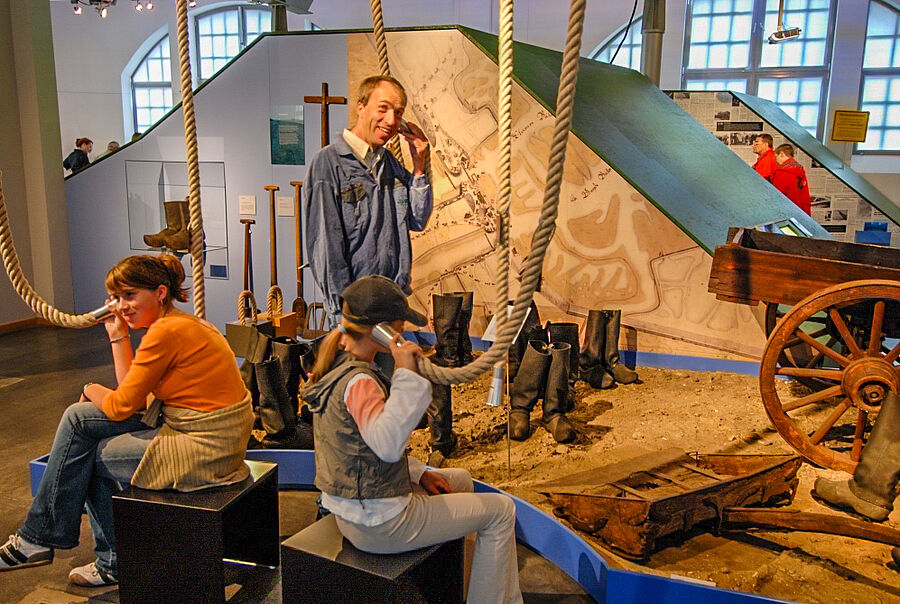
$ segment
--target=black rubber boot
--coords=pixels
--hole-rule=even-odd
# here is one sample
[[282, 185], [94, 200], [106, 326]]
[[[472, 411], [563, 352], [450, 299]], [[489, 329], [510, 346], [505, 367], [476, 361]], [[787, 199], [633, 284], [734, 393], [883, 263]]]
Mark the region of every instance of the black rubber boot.
[[611, 310], [609, 311], [603, 311], [606, 315], [606, 323], [605, 350], [603, 358], [606, 369], [612, 376], [615, 381], [622, 384], [630, 384], [638, 380], [638, 374], [620, 361], [619, 356], [618, 344], [621, 318], [621, 310]]
[[578, 370], [580, 353], [578, 325], [574, 323], [564, 322], [556, 323], [548, 322], [546, 328], [550, 343], [567, 343], [570, 347], [568, 383], [569, 389], [566, 405], [564, 412], [569, 412], [573, 410], [575, 405], [575, 383], [578, 377]]
[[886, 520], [893, 509], [893, 502], [896, 494], [895, 489], [900, 478], [900, 397], [891, 390], [885, 398], [869, 438], [863, 450], [852, 480], [828, 480], [820, 477], [816, 480], [813, 493], [819, 500], [838, 508], [851, 510], [874, 521], [879, 522]]
[[456, 448], [457, 439], [452, 430], [451, 385], [432, 384], [432, 401], [427, 411], [431, 435], [429, 443], [432, 451], [439, 451], [443, 457], [449, 457]]
[[458, 317], [459, 340], [458, 341], [458, 355], [460, 366], [467, 365], [473, 361], [472, 344], [469, 328], [472, 315], [473, 299], [473, 292], [453, 292], [452, 295], [461, 297], [461, 305]]
[[459, 316], [461, 311], [462, 299], [459, 295], [444, 295], [434, 294], [432, 298], [433, 306], [433, 321], [435, 333], [435, 355], [432, 361], [440, 366], [455, 367], [460, 366], [459, 349], [460, 332], [459, 323]]
[[550, 366], [551, 358], [547, 344], [540, 340], [530, 340], [524, 354], [510, 392], [510, 415], [509, 422], [510, 438], [514, 440], [526, 440], [530, 434], [530, 427], [529, 420], [530, 414], [538, 400], [543, 396], [546, 386], [546, 376]]
[[279, 360], [293, 414], [296, 418], [299, 411], [298, 395], [301, 379], [305, 380], [306, 374], [302, 367], [302, 357], [311, 351], [308, 344], [298, 342], [293, 337], [281, 336], [272, 339], [272, 355]]
[[252, 408], [255, 416], [254, 428], [262, 429], [259, 414], [259, 404], [260, 394], [256, 374], [256, 364], [264, 361], [270, 356], [271, 344], [271, 337], [261, 333], [256, 329], [251, 329], [249, 340], [244, 360], [240, 368], [240, 373], [245, 386], [251, 395]]
[[551, 360], [547, 373], [546, 386], [542, 407], [542, 420], [545, 427], [551, 434], [557, 442], [566, 443], [573, 441], [576, 436], [575, 431], [565, 414], [565, 410], [568, 406], [570, 346], [567, 342], [549, 344], [549, 349]]
[[510, 383], [513, 383], [528, 347], [529, 340], [538, 340], [546, 343], [547, 339], [543, 329], [537, 307], [532, 299], [530, 310], [526, 316], [524, 323], [515, 340], [513, 341], [508, 350], [508, 365], [507, 378]]
[[612, 376], [606, 371], [602, 357], [605, 348], [606, 330], [606, 322], [607, 318], [603, 310], [590, 310], [588, 316], [585, 332], [585, 341], [579, 356], [579, 373], [580, 379], [587, 382], [595, 389], [604, 389], [611, 388], [615, 383]]
[[296, 416], [291, 407], [289, 394], [286, 388], [280, 362], [277, 358], [273, 357], [256, 365], [255, 372], [260, 394], [259, 403], [259, 415], [262, 426], [266, 433], [262, 443], [267, 447], [275, 443], [292, 442], [296, 436]]

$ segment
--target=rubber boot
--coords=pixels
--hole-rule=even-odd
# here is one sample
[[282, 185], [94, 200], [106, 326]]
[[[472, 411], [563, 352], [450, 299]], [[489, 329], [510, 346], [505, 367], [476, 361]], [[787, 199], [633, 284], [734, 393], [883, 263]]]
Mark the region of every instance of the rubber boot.
[[575, 383], [578, 377], [578, 371], [580, 351], [579, 342], [578, 325], [574, 323], [564, 322], [557, 323], [547, 322], [546, 330], [550, 343], [567, 343], [570, 347], [568, 382], [568, 395], [566, 401], [566, 407], [563, 412], [569, 412], [573, 410], [575, 405]]
[[460, 366], [459, 349], [460, 330], [459, 325], [459, 316], [461, 311], [462, 299], [459, 295], [442, 295], [434, 294], [432, 298], [433, 306], [433, 322], [435, 333], [435, 355], [432, 361], [440, 366], [455, 367]]
[[264, 361], [270, 356], [271, 344], [271, 338], [255, 329], [251, 329], [249, 340], [244, 360], [240, 368], [240, 374], [245, 385], [251, 396], [252, 407], [255, 417], [254, 427], [258, 429], [262, 428], [259, 415], [259, 405], [260, 393], [256, 373], [256, 364]]
[[612, 375], [613, 379], [617, 382], [623, 384], [630, 384], [638, 380], [638, 374], [620, 361], [619, 356], [618, 344], [621, 318], [621, 310], [611, 310], [609, 311], [603, 311], [606, 315], [605, 350], [603, 359], [607, 372]]
[[311, 350], [308, 344], [301, 343], [293, 338], [286, 336], [281, 336], [272, 339], [272, 355], [279, 360], [291, 407], [296, 418], [299, 411], [298, 395], [301, 379], [305, 380], [306, 376], [302, 366], [302, 357]]
[[551, 356], [546, 343], [540, 340], [530, 340], [523, 356], [515, 379], [510, 392], [510, 405], [509, 430], [511, 439], [521, 441], [527, 439], [530, 434], [530, 414], [538, 400], [543, 396], [546, 386], [546, 377], [551, 361]]
[[183, 251], [189, 249], [189, 210], [187, 201], [169, 201], [163, 202], [166, 221], [166, 227], [155, 234], [144, 234], [143, 239], [148, 246], [156, 248], [163, 247], [173, 250]]
[[458, 342], [458, 355], [460, 366], [467, 365], [473, 361], [472, 344], [469, 328], [472, 315], [473, 299], [473, 292], [453, 292], [452, 295], [461, 297], [461, 305], [458, 320], [459, 337]]
[[879, 522], [886, 520], [893, 509], [893, 501], [895, 497], [895, 489], [900, 478], [900, 397], [890, 390], [885, 398], [869, 438], [864, 448], [852, 479], [846, 480], [829, 480], [822, 478], [817, 479], [814, 486], [814, 495], [824, 502], [840, 509], [851, 510], [874, 521]]
[[[452, 431], [451, 385], [432, 384], [432, 401], [427, 411], [431, 436], [429, 442], [432, 453], [427, 464], [436, 467], [441, 467], [443, 458], [449, 457], [456, 448], [457, 438]], [[433, 453], [440, 453], [439, 458]]]
[[[532, 299], [530, 310], [527, 314], [523, 325], [516, 338], [511, 344], [508, 350], [508, 367], [507, 378], [510, 383], [514, 382], [516, 376], [525, 354], [528, 348], [529, 341], [533, 339], [546, 342], [546, 336], [543, 329], [537, 307]], [[510, 301], [511, 306], [514, 301]]]
[[615, 383], [612, 376], [606, 371], [601, 356], [604, 352], [606, 335], [606, 322], [607, 318], [603, 310], [589, 310], [585, 332], [585, 342], [580, 351], [579, 360], [579, 378], [587, 382], [595, 389], [605, 389], [613, 387]]
[[273, 357], [255, 365], [256, 378], [260, 393], [259, 402], [259, 414], [262, 426], [266, 433], [262, 443], [265, 448], [277, 443], [292, 442], [296, 436], [296, 419], [290, 404], [290, 400], [280, 362], [277, 358]]
[[549, 350], [551, 361], [547, 372], [545, 392], [542, 405], [542, 423], [558, 443], [563, 443], [573, 442], [577, 434], [565, 414], [565, 410], [568, 406], [570, 346], [567, 342], [550, 343]]

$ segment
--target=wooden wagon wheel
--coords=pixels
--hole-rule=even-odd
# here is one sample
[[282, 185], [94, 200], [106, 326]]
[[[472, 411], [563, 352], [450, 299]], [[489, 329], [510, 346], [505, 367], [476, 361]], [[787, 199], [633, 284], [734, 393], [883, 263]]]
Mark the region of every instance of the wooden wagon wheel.
[[[866, 280], [836, 285], [812, 294], [787, 311], [769, 336], [760, 367], [760, 386], [765, 410], [782, 437], [804, 457], [819, 465], [852, 473], [862, 451], [870, 421], [874, 422], [887, 389], [900, 391], [900, 342], [888, 349], [884, 345], [885, 337], [895, 337], [900, 331], [900, 281]], [[793, 398], [779, 394], [775, 387], [778, 376], [815, 379], [824, 386], [813, 393]], [[808, 366], [784, 365], [779, 361], [798, 342], [803, 342], [816, 352]], [[809, 335], [809, 325], [818, 323], [817, 317], [821, 318], [822, 333], [815, 337]]]

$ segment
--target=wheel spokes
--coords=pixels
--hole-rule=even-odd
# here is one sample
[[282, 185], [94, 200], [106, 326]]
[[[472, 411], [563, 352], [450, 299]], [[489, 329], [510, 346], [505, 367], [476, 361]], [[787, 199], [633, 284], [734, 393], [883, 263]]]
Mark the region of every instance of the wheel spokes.
[[782, 404], [782, 410], [786, 413], [814, 403], [820, 402], [838, 395], [842, 393], [842, 385], [837, 385], [794, 400], [790, 402]]
[[882, 300], [878, 300], [875, 305], [874, 309], [869, 343], [867, 352], [871, 355], [873, 355], [880, 351], [882, 331], [885, 307], [885, 302]]
[[842, 376], [843, 372], [836, 369], [831, 369], [787, 367], [778, 367], [775, 372], [776, 375], [780, 375], [792, 377], [805, 377], [818, 378], [832, 380], [840, 380]]
[[867, 424], [868, 412], [864, 410], [860, 409], [858, 413], [856, 428], [854, 435], [854, 439], [851, 451], [851, 459], [855, 462], [859, 461], [863, 447], [863, 437]]
[[851, 358], [857, 358], [862, 357], [863, 353], [859, 346], [847, 327], [845, 322], [836, 308], [832, 307], [828, 311], [833, 323], [841, 336], [842, 339], [850, 351]]
[[846, 396], [841, 403], [828, 415], [822, 424], [810, 437], [811, 443], [818, 445], [827, 433], [834, 425], [837, 421], [852, 405], [851, 400]]
[[798, 338], [822, 354], [829, 357], [843, 367], [845, 367], [849, 364], [850, 360], [831, 348], [814, 339], [798, 328], [795, 332]]

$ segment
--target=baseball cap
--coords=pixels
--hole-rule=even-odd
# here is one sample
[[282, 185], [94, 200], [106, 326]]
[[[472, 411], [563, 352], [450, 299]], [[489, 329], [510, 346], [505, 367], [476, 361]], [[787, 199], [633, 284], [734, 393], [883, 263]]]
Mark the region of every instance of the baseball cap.
[[379, 275], [373, 275], [360, 278], [345, 288], [341, 294], [342, 314], [350, 320], [363, 325], [374, 325], [384, 322], [391, 322], [402, 319], [410, 322], [418, 326], [424, 326], [427, 322], [426, 316], [410, 308], [406, 296], [397, 284], [390, 279]]

